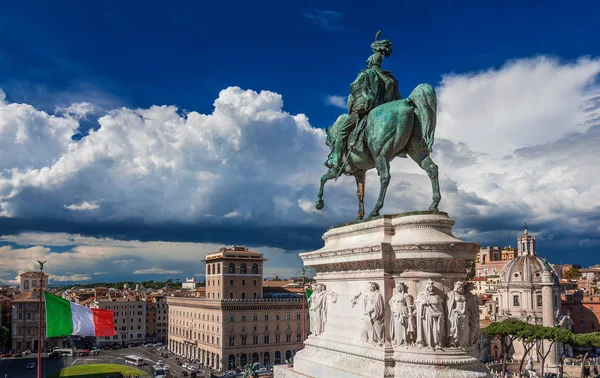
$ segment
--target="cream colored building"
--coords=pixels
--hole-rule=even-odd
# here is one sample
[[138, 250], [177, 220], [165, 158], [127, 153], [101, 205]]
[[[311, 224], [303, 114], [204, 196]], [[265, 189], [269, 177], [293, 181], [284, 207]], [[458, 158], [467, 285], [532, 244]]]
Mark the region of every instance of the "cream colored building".
[[[130, 344], [139, 344], [145, 342], [146, 338], [146, 302], [139, 295], [126, 292], [115, 294], [103, 290], [97, 292], [93, 302], [89, 303], [91, 308], [105, 309], [114, 311], [114, 318], [116, 335], [111, 336], [96, 337], [97, 344], [101, 345], [114, 344], [118, 343], [124, 346]], [[98, 296], [103, 293], [106, 296]]]
[[[217, 370], [239, 368], [251, 362], [259, 362], [264, 365], [279, 364], [292, 357], [302, 347], [308, 327], [308, 310], [304, 309], [302, 297], [269, 299], [263, 298], [263, 264], [266, 260], [261, 253], [250, 251], [245, 248], [235, 246], [231, 248], [222, 248], [216, 253], [208, 255], [204, 261], [206, 265], [206, 298], [172, 297], [167, 298], [169, 309], [169, 349], [179, 355], [196, 360]], [[301, 327], [304, 315], [305, 327]]]

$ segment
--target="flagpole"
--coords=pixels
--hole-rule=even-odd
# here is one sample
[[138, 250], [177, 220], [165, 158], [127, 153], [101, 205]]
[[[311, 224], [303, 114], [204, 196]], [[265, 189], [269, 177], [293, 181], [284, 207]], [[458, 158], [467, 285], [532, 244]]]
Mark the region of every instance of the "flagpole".
[[42, 324], [42, 308], [43, 286], [43, 271], [44, 265], [47, 261], [38, 261], [40, 269], [39, 295], [38, 316], [38, 341], [37, 372], [37, 378], [42, 378], [41, 373], [41, 352], [42, 346], [41, 342]]
[[303, 267], [302, 270], [302, 342], [304, 346], [304, 341], [306, 338], [305, 326], [306, 322], [305, 309], [305, 304], [306, 300], [305, 299], [306, 295], [305, 288], [305, 274], [306, 268]]

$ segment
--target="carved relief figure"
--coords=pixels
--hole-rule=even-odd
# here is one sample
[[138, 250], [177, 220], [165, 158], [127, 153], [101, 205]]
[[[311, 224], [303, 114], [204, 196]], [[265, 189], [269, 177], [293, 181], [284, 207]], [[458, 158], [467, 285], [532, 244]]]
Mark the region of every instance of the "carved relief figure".
[[480, 324], [479, 303], [476, 295], [473, 295], [471, 291], [472, 289], [472, 283], [467, 284], [467, 294], [468, 302], [470, 305], [468, 310], [469, 318], [469, 345], [477, 345], [479, 340], [480, 332]]
[[438, 349], [442, 347], [445, 334], [445, 316], [443, 299], [436, 293], [433, 281], [428, 280], [424, 291], [419, 294], [417, 301], [417, 343], [420, 347], [424, 346], [428, 346], [434, 349]]
[[401, 281], [396, 284], [396, 289], [394, 294], [390, 300], [389, 303], [391, 311], [390, 328], [390, 334], [392, 345], [402, 345], [409, 344], [408, 331], [408, 310], [406, 298], [406, 290], [404, 285]]
[[413, 344], [416, 339], [416, 310], [413, 295], [406, 295], [407, 310], [407, 314], [408, 332], [407, 331], [408, 337], [408, 343]]
[[379, 291], [379, 285], [374, 282], [368, 282], [369, 288], [363, 299], [364, 305], [364, 316], [367, 338], [367, 342], [382, 346], [385, 342], [384, 330], [385, 308], [383, 297]]
[[310, 331], [316, 336], [324, 332], [326, 321], [327, 323], [327, 316], [328, 298], [331, 297], [332, 302], [336, 303], [337, 297], [335, 293], [326, 290], [326, 286], [322, 284], [317, 284], [311, 296], [308, 300], [309, 309]]
[[470, 333], [469, 326], [469, 307], [472, 305], [468, 301], [467, 295], [465, 289], [465, 281], [457, 281], [454, 285], [454, 290], [448, 293], [447, 305], [449, 325], [448, 333], [450, 346], [465, 348], [468, 346]]

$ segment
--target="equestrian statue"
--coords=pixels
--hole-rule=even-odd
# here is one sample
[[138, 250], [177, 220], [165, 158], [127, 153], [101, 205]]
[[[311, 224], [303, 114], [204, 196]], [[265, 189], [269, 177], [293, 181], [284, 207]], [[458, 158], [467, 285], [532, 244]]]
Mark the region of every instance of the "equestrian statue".
[[364, 196], [366, 171], [375, 167], [380, 178], [380, 192], [375, 206], [367, 218], [378, 216], [383, 205], [390, 178], [390, 161], [398, 156], [405, 158], [409, 156], [427, 173], [432, 183], [433, 197], [429, 210], [437, 211], [441, 199], [438, 177], [438, 167], [430, 157], [435, 134], [437, 101], [434, 88], [428, 84], [419, 84], [407, 98], [403, 99], [398, 91], [398, 82], [391, 72], [381, 69], [383, 58], [391, 55], [393, 44], [388, 40], [379, 40], [380, 30], [371, 46], [373, 53], [366, 62], [366, 68], [359, 73], [356, 79], [350, 86], [350, 94], [348, 98], [348, 114], [340, 115], [333, 126], [326, 129], [326, 142], [331, 151], [325, 164], [328, 169], [327, 173], [321, 177], [321, 183], [317, 198], [316, 207], [319, 211], [324, 207], [323, 192], [325, 183], [331, 179], [337, 179], [341, 173], [355, 177], [359, 204], [358, 219], [364, 219]]

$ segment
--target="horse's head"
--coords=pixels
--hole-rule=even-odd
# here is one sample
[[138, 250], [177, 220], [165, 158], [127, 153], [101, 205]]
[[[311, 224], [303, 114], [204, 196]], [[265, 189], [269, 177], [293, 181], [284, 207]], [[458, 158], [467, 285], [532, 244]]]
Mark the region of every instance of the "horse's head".
[[337, 119], [335, 123], [331, 126], [326, 128], [326, 144], [332, 151], [334, 146], [336, 138], [337, 138], [337, 130], [339, 126], [338, 125], [343, 123], [348, 116], [348, 114], [341, 114]]

